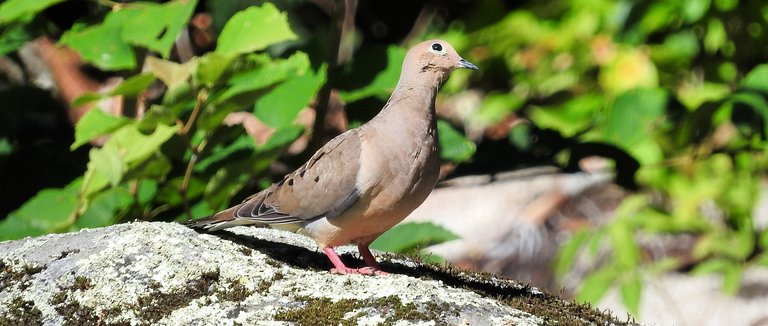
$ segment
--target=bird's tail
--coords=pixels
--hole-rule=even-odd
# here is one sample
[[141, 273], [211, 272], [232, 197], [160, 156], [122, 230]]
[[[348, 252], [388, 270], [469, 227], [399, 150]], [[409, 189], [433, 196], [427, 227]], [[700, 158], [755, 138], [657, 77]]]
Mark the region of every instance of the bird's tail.
[[208, 217], [200, 219], [182, 222], [182, 224], [193, 229], [199, 230], [207, 232], [212, 232], [237, 226], [257, 224], [263, 224], [256, 221], [248, 219], [244, 219], [236, 217], [235, 214], [240, 205], [238, 205]]

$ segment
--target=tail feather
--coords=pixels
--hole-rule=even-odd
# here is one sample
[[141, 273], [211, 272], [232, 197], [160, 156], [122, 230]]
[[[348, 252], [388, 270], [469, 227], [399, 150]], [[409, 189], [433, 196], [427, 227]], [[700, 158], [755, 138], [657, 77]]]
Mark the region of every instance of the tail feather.
[[240, 206], [235, 206], [206, 218], [205, 218], [183, 222], [182, 224], [193, 229], [199, 230], [207, 232], [212, 232], [237, 226], [259, 224], [264, 224], [253, 220], [240, 218], [236, 217], [234, 213], [238, 208]]

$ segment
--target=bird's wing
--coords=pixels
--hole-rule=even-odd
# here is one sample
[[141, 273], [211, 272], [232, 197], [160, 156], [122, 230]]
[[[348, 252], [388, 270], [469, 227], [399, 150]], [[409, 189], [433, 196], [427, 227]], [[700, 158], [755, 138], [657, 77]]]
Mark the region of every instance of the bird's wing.
[[282, 181], [248, 198], [233, 210], [234, 218], [269, 224], [279, 224], [292, 223], [324, 217], [331, 218], [339, 215], [345, 211], [360, 198], [361, 194], [355, 185], [360, 166], [361, 140], [357, 129], [353, 129], [334, 138], [314, 154], [309, 161], [295, 171], [285, 176]]

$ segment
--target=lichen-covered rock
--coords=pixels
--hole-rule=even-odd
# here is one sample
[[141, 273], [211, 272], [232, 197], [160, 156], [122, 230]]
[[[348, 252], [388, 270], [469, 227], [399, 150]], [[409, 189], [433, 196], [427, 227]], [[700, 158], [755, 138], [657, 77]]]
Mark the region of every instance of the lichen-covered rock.
[[[213, 235], [197, 233], [178, 224], [139, 222], [66, 234], [60, 234], [0, 243], [0, 325], [51, 325], [72, 324], [245, 325], [276, 321], [306, 325], [358, 324], [433, 325], [457, 324], [478, 325], [532, 325], [556, 322], [563, 324], [611, 324], [620, 322], [585, 306], [562, 301], [552, 296], [510, 281], [440, 269], [390, 257], [382, 266], [399, 274], [383, 277], [352, 275], [332, 275], [326, 271], [331, 266], [307, 238], [272, 229], [239, 227]], [[343, 258], [353, 265], [359, 261], [348, 252]]]

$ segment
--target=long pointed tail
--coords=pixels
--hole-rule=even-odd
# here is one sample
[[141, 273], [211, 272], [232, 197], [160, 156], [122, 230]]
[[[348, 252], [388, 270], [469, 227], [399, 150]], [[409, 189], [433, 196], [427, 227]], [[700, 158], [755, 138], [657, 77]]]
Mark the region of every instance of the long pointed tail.
[[184, 225], [191, 228], [207, 232], [212, 232], [232, 227], [246, 225], [263, 224], [253, 220], [237, 218], [234, 213], [240, 207], [237, 205], [221, 212], [215, 214], [209, 217], [200, 219], [187, 221], [181, 223]]

